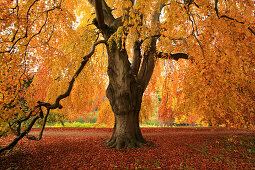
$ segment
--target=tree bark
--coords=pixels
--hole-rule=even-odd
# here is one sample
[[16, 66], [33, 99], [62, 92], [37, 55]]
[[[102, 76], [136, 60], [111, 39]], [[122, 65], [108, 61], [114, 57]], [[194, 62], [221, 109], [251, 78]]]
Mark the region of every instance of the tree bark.
[[114, 131], [110, 139], [106, 141], [107, 146], [111, 148], [122, 149], [120, 148], [126, 147], [126, 146], [131, 148], [136, 147], [141, 147], [145, 146], [142, 144], [146, 143], [146, 141], [143, 137], [139, 126], [139, 112], [131, 112], [126, 114], [120, 115], [116, 115], [115, 113], [115, 122]]
[[[114, 131], [110, 139], [106, 141], [107, 146], [113, 148], [120, 149], [126, 146], [131, 147], [142, 147], [146, 141], [143, 137], [139, 125], [139, 114], [141, 107], [142, 97], [151, 77], [155, 66], [156, 42], [156, 37], [150, 39], [150, 42], [144, 56], [141, 55], [141, 46], [142, 42], [137, 39], [134, 44], [133, 51], [134, 49], [134, 58], [133, 65], [129, 62], [125, 44], [125, 38], [128, 30], [123, 27], [121, 19], [114, 19], [110, 9], [107, 5], [104, 0], [96, 0], [94, 1], [90, 0], [90, 3], [95, 7], [96, 15], [95, 26], [102, 32], [103, 36], [107, 42], [108, 64], [108, 68], [107, 72], [109, 77], [109, 85], [106, 92], [106, 95], [109, 100], [115, 116], [115, 122]], [[160, 12], [163, 7], [164, 6], [160, 5], [160, 10], [156, 12], [153, 18], [153, 22], [159, 21]], [[128, 15], [128, 7], [127, 9], [127, 13]]]
[[139, 113], [141, 106], [143, 90], [139, 85], [136, 80], [134, 75], [131, 70], [131, 65], [128, 59], [128, 56], [125, 48], [118, 46], [118, 42], [113, 41], [107, 46], [108, 54], [108, 67], [109, 85], [106, 92], [107, 97], [109, 100], [113, 111], [115, 116], [115, 120], [114, 131], [110, 139], [106, 142], [107, 146], [113, 148], [120, 149], [126, 146], [131, 147], [141, 147], [145, 141], [142, 135], [139, 125]]

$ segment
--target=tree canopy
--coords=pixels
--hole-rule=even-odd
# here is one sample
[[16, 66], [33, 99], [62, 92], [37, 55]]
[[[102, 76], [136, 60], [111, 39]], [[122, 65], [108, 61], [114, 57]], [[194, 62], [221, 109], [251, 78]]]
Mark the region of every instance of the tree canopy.
[[105, 123], [115, 124], [111, 106], [114, 112], [119, 109], [111, 99], [109, 104], [106, 98], [105, 91], [110, 82], [107, 98], [114, 98], [110, 93], [115, 81], [113, 74], [123, 74], [115, 72], [114, 67], [122, 67], [121, 63], [116, 66], [116, 59], [110, 60], [115, 48], [121, 52], [126, 51], [128, 67], [138, 88], [142, 91], [143, 101], [141, 107], [140, 121], [146, 120], [158, 110], [158, 117], [164, 122], [172, 122], [174, 118], [179, 121], [202, 123], [214, 126], [218, 125], [238, 127], [254, 128], [255, 118], [255, 56], [255, 37], [254, 4], [252, 0], [229, 1], [219, 0], [130, 0], [118, 1], [106, 0], [68, 0], [2, 0], [0, 4], [0, 66], [0, 137], [13, 133], [19, 138], [26, 136], [31, 139], [41, 139], [42, 132], [39, 138], [28, 136], [29, 131], [38, 119], [44, 119], [43, 128], [52, 109], [62, 109], [56, 111], [57, 116], [72, 120], [92, 111], [99, 110], [99, 121], [109, 120]]

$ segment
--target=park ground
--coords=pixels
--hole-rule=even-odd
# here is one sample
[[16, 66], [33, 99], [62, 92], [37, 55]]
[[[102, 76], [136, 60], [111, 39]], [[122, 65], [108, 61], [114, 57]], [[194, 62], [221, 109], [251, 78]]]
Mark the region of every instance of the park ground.
[[[165, 127], [163, 128], [142, 128], [142, 132], [146, 140], [151, 142], [144, 148], [131, 149], [127, 148], [119, 151], [107, 148], [101, 143], [111, 136], [112, 129], [108, 128], [46, 128], [43, 137], [41, 141], [31, 141], [26, 139], [22, 139], [13, 150], [0, 155], [0, 169], [255, 169], [255, 131], [240, 129], [214, 128], [208, 127], [180, 127], [170, 128]], [[8, 138], [0, 141], [0, 145], [7, 144], [12, 139]], [[36, 128], [32, 130], [31, 134], [36, 135], [41, 130]]]

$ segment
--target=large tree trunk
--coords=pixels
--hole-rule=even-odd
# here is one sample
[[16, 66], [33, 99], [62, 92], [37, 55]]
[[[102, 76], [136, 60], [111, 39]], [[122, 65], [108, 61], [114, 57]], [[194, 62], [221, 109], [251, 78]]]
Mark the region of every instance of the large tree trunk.
[[115, 120], [114, 131], [110, 139], [106, 141], [107, 146], [118, 149], [122, 148], [126, 146], [131, 147], [141, 147], [145, 140], [142, 135], [139, 125], [139, 113], [141, 106], [143, 91], [142, 89], [136, 81], [135, 77], [131, 71], [130, 64], [126, 50], [118, 46], [115, 41], [111, 41], [107, 48], [108, 52], [108, 65], [109, 85], [106, 93], [112, 107], [115, 116]]
[[[108, 63], [108, 68], [107, 72], [109, 77], [109, 85], [106, 94], [109, 100], [115, 116], [115, 122], [114, 131], [111, 138], [106, 142], [108, 146], [119, 149], [128, 146], [132, 147], [141, 146], [145, 141], [142, 135], [139, 125], [139, 114], [141, 106], [143, 93], [149, 82], [155, 65], [154, 57], [156, 53], [156, 38], [150, 38], [149, 44], [144, 54], [142, 64], [141, 63], [142, 56], [141, 55], [141, 46], [142, 42], [137, 39], [134, 43], [134, 58], [133, 65], [129, 62], [125, 44], [125, 38], [128, 30], [123, 26], [123, 18], [114, 19], [110, 9], [104, 1], [100, 0], [88, 0], [95, 7], [96, 13], [96, 18], [94, 21], [95, 26], [102, 32], [103, 36], [107, 41]], [[157, 12], [154, 17], [153, 21], [159, 21], [159, 12]], [[125, 8], [126, 14], [129, 14], [129, 8]]]
[[142, 147], [145, 142], [146, 144], [146, 140], [143, 137], [139, 126], [139, 122], [138, 118], [139, 116], [139, 112], [131, 112], [131, 113], [120, 115], [116, 115], [115, 113], [115, 122], [114, 131], [110, 139], [106, 141], [107, 146], [111, 147], [112, 148], [120, 149], [126, 146], [131, 147]]

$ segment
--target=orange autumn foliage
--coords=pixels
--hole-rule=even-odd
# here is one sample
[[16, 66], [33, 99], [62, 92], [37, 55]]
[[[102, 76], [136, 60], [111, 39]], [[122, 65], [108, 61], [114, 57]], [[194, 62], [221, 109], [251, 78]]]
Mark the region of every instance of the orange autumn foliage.
[[[239, 127], [253, 127], [255, 120], [255, 77], [254, 66], [255, 62], [254, 5], [252, 1], [220, 1], [197, 0], [198, 8], [193, 4], [189, 6], [183, 2], [175, 1], [164, 1], [142, 0], [137, 2], [135, 10], [130, 10], [130, 16], [124, 25], [129, 27], [130, 34], [126, 43], [131, 43], [131, 39], [139, 36], [146, 43], [150, 36], [159, 36], [157, 44], [157, 50], [168, 54], [182, 52], [189, 54], [191, 61], [188, 65], [184, 65], [179, 61], [171, 63], [166, 66], [163, 61], [158, 61], [148, 88], [144, 96], [141, 110], [140, 121], [146, 121], [157, 111], [158, 103], [157, 98], [161, 98], [158, 114], [160, 119], [172, 122], [172, 118], [180, 119], [185, 115], [185, 121], [215, 125], [219, 125]], [[91, 24], [94, 17], [91, 5], [86, 1], [57, 1], [53, 0], [43, 1], [19, 1], [2, 0], [0, 4], [0, 59], [0, 131], [8, 131], [11, 122], [24, 116], [30, 108], [36, 105], [36, 101], [54, 102], [56, 96], [65, 91], [72, 76], [82, 60], [83, 56], [88, 53], [92, 44], [98, 37], [95, 27]], [[105, 48], [100, 46], [77, 80], [70, 96], [62, 102], [64, 106], [60, 113], [66, 116], [71, 120], [78, 118], [89, 112], [99, 109], [97, 121], [112, 125], [114, 121], [110, 106], [105, 99], [105, 91], [108, 81], [106, 73], [107, 69], [107, 53]], [[123, 12], [123, 4], [127, 7], [131, 6], [130, 2], [116, 1], [106, 1], [113, 10], [114, 17], [122, 16]], [[158, 6], [157, 2], [168, 4], [162, 7], [160, 23], [152, 23], [148, 22], [152, 17], [151, 12]], [[139, 25], [141, 14], [146, 24]], [[160, 25], [160, 32], [155, 32], [158, 25]], [[32, 83], [25, 84], [33, 79]]]

